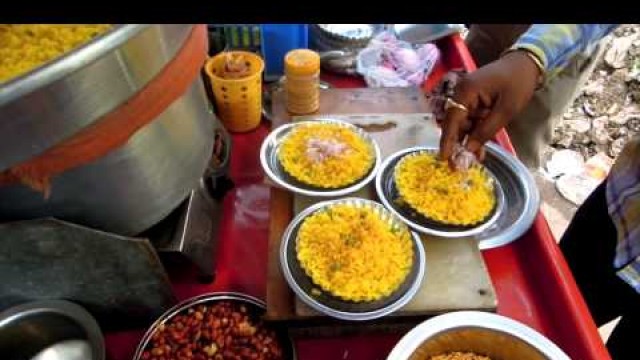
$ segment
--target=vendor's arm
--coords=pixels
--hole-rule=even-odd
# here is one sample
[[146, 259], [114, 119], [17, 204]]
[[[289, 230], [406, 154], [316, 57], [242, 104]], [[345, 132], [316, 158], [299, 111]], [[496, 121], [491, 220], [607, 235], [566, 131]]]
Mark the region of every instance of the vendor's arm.
[[[527, 105], [536, 89], [563, 69], [575, 55], [588, 50], [604, 37], [615, 29], [618, 25], [604, 24], [537, 24], [530, 27], [504, 56], [466, 76], [458, 83], [453, 97], [456, 102], [465, 106], [468, 111], [453, 106], [447, 111], [443, 124], [443, 135], [441, 141], [441, 158], [449, 159], [456, 143], [468, 136], [466, 146], [468, 150], [482, 158], [482, 145], [490, 139]], [[476, 118], [473, 114], [483, 114]]]

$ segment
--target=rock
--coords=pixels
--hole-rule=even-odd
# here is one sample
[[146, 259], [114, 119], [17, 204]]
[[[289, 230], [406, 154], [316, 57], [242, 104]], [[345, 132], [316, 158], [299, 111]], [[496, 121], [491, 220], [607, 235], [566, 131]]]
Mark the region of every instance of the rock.
[[577, 133], [584, 133], [588, 132], [591, 128], [591, 124], [588, 120], [580, 119], [571, 119], [573, 120], [569, 120], [565, 121], [565, 124], [572, 130]]
[[604, 60], [606, 64], [615, 69], [623, 68], [626, 64], [625, 62], [627, 53], [633, 42], [636, 38], [636, 36], [628, 36], [616, 38], [612, 41], [611, 45], [604, 55]]
[[610, 136], [614, 139], [624, 138], [628, 138], [629, 134], [629, 130], [625, 127], [619, 127], [621, 128], [614, 129], [610, 129]]
[[640, 132], [640, 116], [636, 115], [629, 118], [626, 124], [627, 128], [631, 131], [635, 133]]
[[586, 114], [591, 117], [593, 117], [597, 116], [597, 115], [593, 106], [587, 101], [586, 100], [583, 104], [582, 108], [585, 113]]
[[617, 157], [621, 152], [629, 138], [625, 137], [621, 137], [617, 139], [616, 139], [610, 144], [608, 154], [613, 158], [617, 158]]
[[598, 117], [592, 120], [591, 124], [591, 128], [594, 129], [604, 129], [606, 126], [609, 120], [609, 117], [607, 116], [600, 116], [602, 117]]
[[574, 138], [574, 133], [568, 132], [564, 132], [560, 133], [555, 144], [556, 144], [564, 148], [569, 148], [573, 142]]
[[589, 133], [585, 133], [576, 133], [573, 138], [573, 140], [574, 144], [579, 145], [587, 145], [591, 142], [591, 138]]
[[621, 114], [623, 115], [615, 116], [610, 118], [610, 122], [617, 125], [621, 126], [625, 125], [628, 121], [629, 120], [629, 116], [625, 114]]
[[585, 87], [583, 91], [585, 95], [590, 96], [594, 96], [601, 93], [604, 89], [602, 79], [598, 79], [598, 80], [588, 83]]
[[620, 110], [621, 108], [620, 104], [616, 103], [613, 103], [608, 109], [606, 112], [609, 115], [613, 115], [617, 114]]
[[607, 131], [605, 128], [598, 128], [594, 127], [591, 131], [591, 139], [595, 144], [600, 145], [607, 145], [610, 141], [611, 140]]

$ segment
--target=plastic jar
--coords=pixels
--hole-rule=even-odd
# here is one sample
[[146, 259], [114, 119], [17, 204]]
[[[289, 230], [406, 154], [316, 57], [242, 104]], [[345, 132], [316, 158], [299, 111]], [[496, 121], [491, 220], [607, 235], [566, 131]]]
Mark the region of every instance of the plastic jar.
[[309, 114], [315, 112], [319, 109], [319, 94], [320, 57], [316, 52], [306, 49], [298, 49], [288, 52], [285, 58], [285, 83], [286, 101], [287, 109], [290, 113], [300, 115]]

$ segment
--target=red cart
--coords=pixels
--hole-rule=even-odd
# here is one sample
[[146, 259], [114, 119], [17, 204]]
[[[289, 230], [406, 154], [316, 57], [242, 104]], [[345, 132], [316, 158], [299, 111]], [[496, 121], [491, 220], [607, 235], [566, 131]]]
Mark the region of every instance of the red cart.
[[[603, 360], [610, 359], [567, 265], [543, 216], [539, 214], [530, 230], [520, 239], [506, 246], [482, 252], [498, 297], [498, 313], [520, 321], [538, 330], [557, 344], [572, 358], [578, 360]], [[270, 190], [263, 180], [264, 175], [259, 162], [259, 148], [270, 127], [263, 123], [258, 129], [250, 133], [233, 135], [233, 152], [231, 158], [230, 175], [237, 186], [226, 195], [223, 204], [224, 212], [220, 229], [216, 276], [214, 283], [205, 285], [197, 283], [195, 274], [181, 269], [168, 269], [176, 295], [181, 300], [208, 292], [221, 291], [233, 291], [246, 293], [264, 299], [266, 291], [267, 246], [268, 242]], [[362, 335], [300, 340], [295, 341], [299, 360], [353, 359], [384, 359], [403, 334]], [[424, 87], [429, 88], [435, 85], [448, 70], [458, 68], [474, 71], [475, 65], [462, 39], [458, 36], [451, 36], [437, 42], [444, 57]], [[107, 358], [113, 360], [130, 360], [145, 329], [106, 334]], [[361, 87], [365, 84], [358, 79], [330, 76], [323, 78], [336, 87]], [[514, 151], [505, 132], [501, 132], [496, 140], [508, 150]]]

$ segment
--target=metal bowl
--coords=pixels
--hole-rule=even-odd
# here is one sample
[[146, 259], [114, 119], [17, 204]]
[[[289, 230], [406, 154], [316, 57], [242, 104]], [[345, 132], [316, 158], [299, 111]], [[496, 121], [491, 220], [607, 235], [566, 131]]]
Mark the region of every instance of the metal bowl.
[[[490, 249], [506, 245], [520, 238], [531, 226], [535, 220], [538, 213], [540, 202], [540, 196], [537, 186], [533, 177], [524, 165], [514, 156], [496, 143], [490, 142], [485, 145], [486, 155], [483, 165], [493, 174], [504, 195], [504, 204], [502, 210], [493, 225], [476, 234], [475, 238], [479, 241], [479, 248], [483, 250]], [[426, 149], [434, 149], [438, 147], [434, 145]], [[386, 171], [381, 168], [380, 173]], [[384, 204], [384, 197], [380, 197]]]
[[[380, 165], [381, 159], [381, 152], [379, 146], [375, 141], [368, 133], [356, 126], [344, 121], [327, 118], [308, 121], [300, 121], [293, 123], [282, 125], [270, 133], [264, 141], [261, 147], [260, 158], [262, 166], [268, 177], [278, 185], [295, 193], [309, 196], [322, 197], [335, 197], [347, 195], [356, 192], [365, 186], [373, 180]], [[277, 155], [283, 140], [295, 127], [318, 123], [327, 123], [336, 124], [352, 130], [369, 143], [374, 152], [374, 162], [370, 169], [362, 178], [357, 180], [353, 183], [339, 188], [322, 188], [306, 184], [297, 180], [286, 172], [280, 162]]]
[[56, 300], [50, 301], [37, 301], [16, 306], [0, 313], [0, 353], [3, 359], [22, 360], [38, 359], [57, 360], [105, 360], [105, 348], [102, 334], [94, 318], [83, 308], [71, 302]]
[[505, 201], [503, 192], [500, 183], [492, 173], [490, 169], [486, 169], [488, 174], [493, 181], [496, 200], [496, 204], [489, 215], [479, 223], [469, 226], [462, 226], [445, 224], [428, 218], [423, 215], [418, 213], [408, 205], [397, 202], [400, 196], [395, 183], [395, 170], [400, 161], [409, 156], [417, 155], [424, 152], [431, 153], [437, 152], [437, 148], [425, 147], [414, 147], [408, 149], [402, 150], [388, 157], [382, 165], [380, 170], [376, 177], [376, 190], [379, 198], [384, 205], [393, 213], [400, 218], [416, 231], [427, 234], [443, 237], [462, 237], [473, 236], [481, 233], [492, 226], [496, 222], [503, 210]]
[[401, 339], [388, 356], [386, 360], [419, 360], [428, 359], [433, 356], [456, 351], [465, 352], [470, 352], [496, 359], [541, 360], [571, 360], [564, 352], [548, 339], [536, 331], [516, 321], [506, 317], [490, 313], [470, 311], [461, 311], [434, 317], [422, 323], [410, 331]]
[[374, 211], [383, 219], [391, 224], [405, 230], [410, 231], [408, 227], [380, 204], [374, 201], [358, 198], [346, 198], [321, 202], [309, 207], [295, 217], [284, 232], [280, 250], [280, 261], [284, 276], [289, 285], [300, 299], [312, 308], [329, 316], [344, 320], [361, 321], [375, 319], [389, 314], [399, 309], [410, 301], [419, 289], [425, 274], [425, 251], [422, 243], [418, 235], [411, 232], [414, 253], [412, 269], [398, 289], [387, 297], [376, 301], [364, 302], [352, 302], [341, 299], [323, 291], [318, 295], [312, 294], [312, 290], [317, 287], [298, 262], [296, 254], [296, 246], [299, 229], [306, 218], [317, 212], [338, 204], [346, 204], [358, 207], [365, 207]]
[[[178, 304], [166, 312], [152, 324], [142, 338], [138, 346], [134, 355], [133, 360], [141, 360], [144, 351], [148, 345], [154, 333], [161, 324], [164, 324], [176, 316], [187, 311], [191, 308], [198, 305], [209, 305], [213, 303], [225, 300], [240, 303], [246, 306], [251, 317], [256, 318], [262, 316], [266, 309], [266, 304], [262, 301], [254, 297], [245, 294], [232, 292], [218, 292], [214, 293], [205, 294], [188, 299]], [[296, 359], [295, 349], [291, 340], [285, 332], [281, 331], [276, 331], [276, 335], [283, 351], [283, 359], [288, 360], [292, 360]]]

